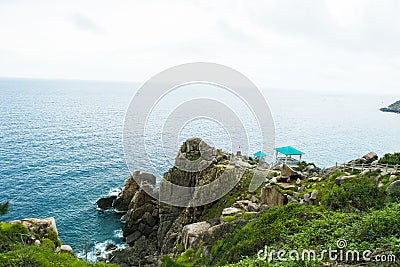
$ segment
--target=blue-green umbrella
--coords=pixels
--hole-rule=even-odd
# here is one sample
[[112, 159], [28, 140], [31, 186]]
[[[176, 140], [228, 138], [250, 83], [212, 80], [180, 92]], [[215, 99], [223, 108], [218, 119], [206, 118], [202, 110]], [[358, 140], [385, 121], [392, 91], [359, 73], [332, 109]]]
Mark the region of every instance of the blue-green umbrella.
[[253, 154], [255, 157], [261, 158], [266, 157], [266, 154], [264, 152], [260, 151], [257, 152]]

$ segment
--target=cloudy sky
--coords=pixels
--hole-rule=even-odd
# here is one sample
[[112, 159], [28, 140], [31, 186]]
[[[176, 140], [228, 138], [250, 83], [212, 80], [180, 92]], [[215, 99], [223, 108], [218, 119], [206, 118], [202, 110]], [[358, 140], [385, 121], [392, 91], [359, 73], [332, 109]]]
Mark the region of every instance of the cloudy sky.
[[153, 75], [167, 68], [178, 64], [197, 61], [208, 61], [228, 65], [245, 74], [260, 87], [338, 91], [347, 90], [372, 93], [399, 93], [400, 86], [400, 0], [317, 0], [203, 1], [164, 1], [160, 0], [138, 1], [108, 1], [96, 0], [74, 1], [46, 1], [0, 0], [0, 77], [20, 77], [131, 81], [142, 83]]

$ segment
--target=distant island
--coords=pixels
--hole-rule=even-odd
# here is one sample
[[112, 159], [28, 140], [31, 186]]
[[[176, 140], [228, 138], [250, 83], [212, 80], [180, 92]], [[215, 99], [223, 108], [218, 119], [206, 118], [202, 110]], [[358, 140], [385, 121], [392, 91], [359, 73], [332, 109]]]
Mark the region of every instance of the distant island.
[[380, 110], [384, 112], [389, 112], [400, 113], [400, 100], [390, 105], [386, 108], [381, 108]]

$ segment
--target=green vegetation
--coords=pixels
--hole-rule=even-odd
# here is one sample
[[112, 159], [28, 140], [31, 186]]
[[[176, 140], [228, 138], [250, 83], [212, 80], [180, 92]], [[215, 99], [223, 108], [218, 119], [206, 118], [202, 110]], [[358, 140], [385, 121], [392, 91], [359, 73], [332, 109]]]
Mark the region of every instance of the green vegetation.
[[50, 232], [44, 237], [39, 239], [41, 244], [37, 246], [29, 243], [30, 241], [29, 236], [34, 236], [38, 239], [38, 235], [27, 231], [29, 230], [21, 224], [13, 224], [2, 222], [0, 222], [0, 266], [3, 267], [62, 267], [69, 267], [80, 266], [84, 267], [95, 266], [114, 266], [109, 264], [101, 263], [94, 264], [83, 261], [77, 259], [75, 255], [68, 253], [56, 253], [56, 245], [60, 245], [56, 232]]
[[384, 164], [388, 164], [393, 165], [400, 164], [400, 153], [396, 153], [392, 154], [388, 153], [389, 154], [385, 154], [379, 161], [379, 163]]
[[[259, 197], [261, 192], [261, 188], [259, 188], [255, 191], [250, 193], [249, 188], [254, 172], [250, 170], [246, 170], [241, 179], [235, 187], [227, 194], [215, 202], [210, 205], [206, 208], [205, 212], [200, 219], [200, 221], [204, 221], [219, 217], [221, 214], [224, 208], [232, 206], [237, 200], [246, 199], [251, 199], [252, 196]], [[218, 177], [218, 173], [213, 177]], [[207, 179], [207, 184], [209, 181]], [[221, 170], [224, 171], [224, 169]]]
[[[385, 255], [393, 254], [400, 259], [400, 197], [400, 188], [393, 189], [389, 194], [384, 191], [391, 182], [389, 179], [390, 175], [381, 176], [376, 172], [361, 175], [354, 171], [356, 177], [346, 180], [341, 186], [335, 183], [336, 178], [349, 174], [337, 172], [319, 182], [304, 180], [303, 185], [307, 188], [300, 195], [316, 190], [320, 192], [314, 205], [305, 205], [291, 204], [283, 206], [272, 207], [256, 215], [246, 213], [242, 214], [242, 218], [250, 221], [244, 226], [235, 223], [235, 230], [227, 234], [214, 243], [209, 256], [205, 257], [199, 252], [187, 251], [176, 257], [175, 261], [169, 258], [164, 258], [164, 266], [241, 266], [245, 267], [256, 266], [309, 266], [322, 265], [329, 261], [327, 254], [315, 261], [279, 261], [257, 260], [257, 253], [267, 245], [270, 251], [313, 250], [319, 255], [322, 251], [330, 248], [337, 249], [337, 240], [342, 239], [347, 241], [347, 249], [362, 251], [368, 250], [377, 251]], [[231, 203], [230, 199], [236, 200], [235, 195], [229, 195], [224, 204]], [[235, 215], [231, 218], [224, 217], [224, 221], [234, 221]], [[350, 261], [345, 264], [354, 264], [358, 262]], [[219, 214], [215, 210], [212, 214]]]

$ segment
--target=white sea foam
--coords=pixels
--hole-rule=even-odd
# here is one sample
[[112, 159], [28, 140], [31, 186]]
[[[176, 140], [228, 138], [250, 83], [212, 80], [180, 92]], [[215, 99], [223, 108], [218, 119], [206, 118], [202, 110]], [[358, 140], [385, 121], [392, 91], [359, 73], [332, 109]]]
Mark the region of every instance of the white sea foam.
[[111, 196], [118, 196], [121, 191], [121, 188], [111, 188], [109, 191], [108, 195]]
[[[125, 244], [121, 243], [119, 244], [115, 244], [115, 242], [111, 240], [107, 240], [103, 242], [95, 242], [93, 246], [87, 251], [87, 253], [83, 250], [78, 253], [77, 252], [77, 257], [80, 259], [86, 260], [90, 262], [96, 262], [98, 258], [107, 258], [107, 255], [112, 252], [111, 251], [107, 251], [105, 250], [108, 244], [114, 244], [117, 248], [115, 249], [120, 249], [125, 247]], [[119, 230], [115, 230], [115, 237], [119, 237], [120, 235]], [[122, 232], [121, 230], [121, 234], [122, 236]]]

